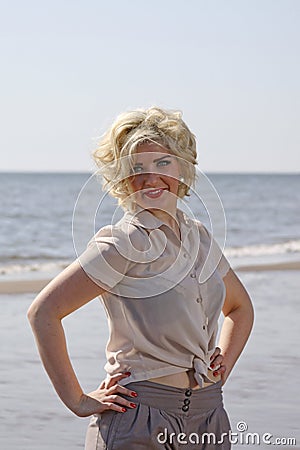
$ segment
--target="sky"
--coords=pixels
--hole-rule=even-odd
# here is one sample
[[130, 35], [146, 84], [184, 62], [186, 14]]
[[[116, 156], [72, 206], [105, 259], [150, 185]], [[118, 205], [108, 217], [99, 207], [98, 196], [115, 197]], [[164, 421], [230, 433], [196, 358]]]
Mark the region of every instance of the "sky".
[[184, 119], [196, 136], [199, 166], [205, 172], [300, 172], [300, 0], [105, 0], [48, 0], [11, 0], [2, 4], [0, 12], [1, 96], [0, 171], [89, 171], [95, 168], [91, 155], [99, 137], [120, 112], [137, 108], [146, 108], [154, 105], [182, 111]]

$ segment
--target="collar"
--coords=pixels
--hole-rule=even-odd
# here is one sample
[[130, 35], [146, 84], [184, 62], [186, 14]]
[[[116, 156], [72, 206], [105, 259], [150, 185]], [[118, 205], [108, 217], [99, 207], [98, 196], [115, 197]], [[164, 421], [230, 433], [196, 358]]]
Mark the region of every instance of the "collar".
[[136, 204], [135, 212], [127, 211], [124, 216], [124, 220], [126, 223], [135, 225], [141, 227], [145, 229], [149, 229], [151, 230], [159, 228], [163, 225], [164, 225], [164, 222], [159, 219], [153, 214], [149, 211], [144, 209], [137, 205]]
[[[122, 220], [129, 224], [131, 224], [150, 230], [157, 229], [166, 224], [149, 211], [142, 208], [138, 205], [136, 205], [136, 210], [133, 212], [127, 210]], [[177, 220], [182, 233], [184, 236], [191, 229], [192, 225], [191, 219], [181, 210], [177, 207], [176, 214]]]

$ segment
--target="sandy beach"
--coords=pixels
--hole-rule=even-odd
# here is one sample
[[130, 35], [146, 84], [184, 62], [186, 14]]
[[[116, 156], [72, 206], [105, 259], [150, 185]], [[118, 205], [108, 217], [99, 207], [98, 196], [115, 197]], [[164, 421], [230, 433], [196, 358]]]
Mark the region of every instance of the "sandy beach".
[[[0, 294], [15, 294], [36, 293], [43, 289], [51, 280], [54, 277], [40, 277], [38, 278], [24, 279], [18, 279], [17, 277], [13, 279], [5, 279], [5, 277], [0, 278]], [[238, 272], [254, 272], [277, 271], [293, 270], [300, 271], [300, 261], [287, 261], [285, 262], [278, 262], [263, 264], [239, 265], [233, 268]]]
[[22, 280], [18, 279], [10, 280], [0, 281], [0, 294], [13, 294], [32, 293], [36, 293], [43, 289], [52, 279], [48, 278], [47, 279], [27, 280]]
[[[300, 310], [299, 297], [300, 279], [298, 270], [287, 270], [286, 266], [284, 271], [273, 270], [238, 272], [252, 298], [255, 308], [255, 324], [251, 338], [224, 388], [224, 401], [230, 417], [233, 432], [237, 432], [238, 423], [242, 421], [246, 423], [249, 433], [257, 433], [261, 440], [264, 433], [270, 433], [273, 438], [296, 438], [297, 444], [284, 447], [295, 450], [300, 448], [299, 411], [297, 391], [300, 379], [298, 368], [300, 362], [298, 320]], [[83, 449], [86, 426], [89, 419], [80, 419], [73, 415], [58, 399], [47, 377], [38, 357], [32, 333], [26, 317], [26, 312], [35, 295], [34, 292], [24, 293], [27, 289], [39, 290], [47, 279], [29, 283], [6, 284], [5, 289], [13, 293], [0, 295], [1, 309], [1, 320], [0, 337], [1, 347], [0, 378], [1, 382], [0, 441], [0, 449], [45, 450], [64, 450]], [[63, 320], [66, 333], [69, 350], [74, 367], [84, 390], [91, 391], [98, 385], [104, 375], [103, 367], [105, 360], [104, 350], [107, 337], [107, 328], [105, 314], [98, 298]], [[236, 443], [232, 449], [241, 450], [246, 449], [244, 444]], [[239, 439], [245, 438], [245, 433], [239, 432]], [[270, 448], [261, 442], [259, 448]]]

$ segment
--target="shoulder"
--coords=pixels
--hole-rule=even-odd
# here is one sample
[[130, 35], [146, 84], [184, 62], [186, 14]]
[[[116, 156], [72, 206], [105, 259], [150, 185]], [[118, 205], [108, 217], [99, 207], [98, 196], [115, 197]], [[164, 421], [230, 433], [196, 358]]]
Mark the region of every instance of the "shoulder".
[[224, 241], [222, 246], [219, 245], [217, 241], [213, 235], [203, 223], [197, 220], [194, 220], [195, 226], [198, 228], [200, 236], [200, 241], [207, 257], [206, 262], [207, 266], [211, 271], [211, 268], [217, 268], [222, 278], [226, 276], [230, 268], [230, 264], [224, 255], [223, 250], [225, 243], [225, 234], [222, 238]]
[[194, 229], [196, 229], [200, 236], [200, 238], [207, 240], [205, 241], [209, 240], [209, 242], [212, 238], [212, 236], [211, 234], [205, 225], [200, 221], [196, 219], [191, 219], [190, 217], [189, 221]]
[[96, 244], [104, 243], [109, 244], [117, 248], [121, 247], [123, 249], [129, 249], [133, 246], [136, 250], [144, 251], [148, 246], [148, 236], [146, 231], [142, 229], [131, 223], [129, 223], [125, 220], [121, 219], [119, 222], [113, 225], [107, 225], [101, 228], [94, 236], [89, 243], [98, 243]]

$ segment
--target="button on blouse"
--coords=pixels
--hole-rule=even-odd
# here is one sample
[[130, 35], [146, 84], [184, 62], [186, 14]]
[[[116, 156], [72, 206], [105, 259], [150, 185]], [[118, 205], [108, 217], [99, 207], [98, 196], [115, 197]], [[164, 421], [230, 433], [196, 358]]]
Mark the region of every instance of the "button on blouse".
[[[116, 225], [104, 227], [90, 241], [86, 250], [78, 259], [83, 268], [92, 279], [106, 289], [101, 298], [108, 319], [110, 333], [106, 349], [107, 362], [104, 369], [111, 375], [119, 372], [130, 371], [132, 375], [121, 382], [121, 384], [177, 373], [194, 368], [196, 381], [200, 384], [206, 379], [211, 355], [215, 350], [218, 320], [225, 297], [225, 286], [223, 280], [230, 266], [217, 244], [203, 224], [188, 217], [181, 210], [177, 209], [177, 217], [181, 232], [182, 242], [178, 239], [171, 229], [148, 211], [139, 209], [136, 213], [126, 212], [123, 217]], [[205, 282], [199, 282], [201, 272], [209, 255], [211, 274]], [[215, 251], [209, 252], [213, 240]]]

